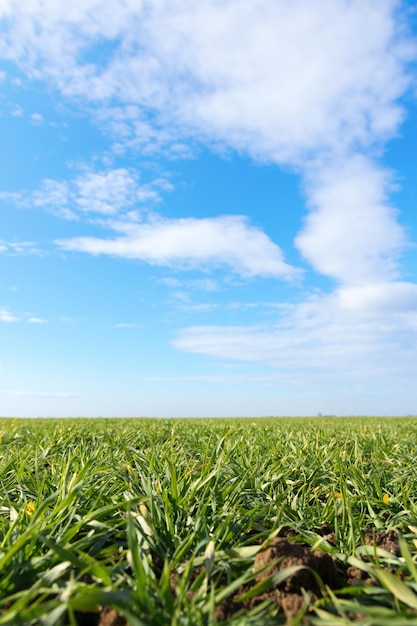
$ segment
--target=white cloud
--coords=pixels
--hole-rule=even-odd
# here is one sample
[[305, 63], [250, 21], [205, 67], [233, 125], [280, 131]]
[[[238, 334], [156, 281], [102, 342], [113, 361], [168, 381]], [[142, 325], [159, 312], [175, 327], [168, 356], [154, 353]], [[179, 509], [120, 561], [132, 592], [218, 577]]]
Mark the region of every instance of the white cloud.
[[37, 112], [30, 114], [30, 117], [32, 124], [36, 125], [40, 125], [44, 124], [44, 117], [39, 113], [35, 113]]
[[144, 261], [152, 265], [169, 266], [185, 269], [210, 269], [216, 266], [225, 266], [241, 276], [257, 276], [293, 279], [299, 276], [299, 271], [285, 262], [280, 248], [259, 229], [250, 225], [247, 219], [241, 216], [222, 216], [214, 218], [197, 219], [193, 218], [167, 219], [154, 215], [150, 222], [137, 224], [133, 223], [113, 222], [111, 227], [122, 235], [112, 239], [105, 239], [93, 237], [81, 237], [60, 240], [56, 242], [62, 249], [85, 252], [95, 255], [102, 254]]
[[189, 313], [205, 313], [213, 310], [218, 308], [218, 304], [214, 302], [195, 302], [191, 297], [188, 292], [180, 291], [174, 291], [171, 296], [171, 301], [184, 312]]
[[29, 209], [34, 207], [43, 209], [63, 219], [71, 220], [75, 220], [79, 219], [76, 213], [69, 208], [69, 202], [70, 194], [68, 182], [63, 181], [57, 181], [49, 179], [45, 179], [42, 183], [41, 188], [31, 192], [24, 191], [18, 192], [0, 192], [0, 201], [7, 202], [13, 204], [21, 208], [25, 208]]
[[200, 302], [189, 302], [184, 302], [182, 305], [182, 310], [187, 313], [193, 314], [202, 313], [206, 313], [214, 310], [218, 308], [218, 304], [211, 302], [204, 302], [206, 303]]
[[365, 392], [369, 378], [378, 381], [384, 380], [388, 386], [392, 383], [391, 379], [412, 378], [417, 375], [417, 363], [415, 357], [417, 346], [417, 286], [410, 283], [387, 283], [376, 284], [373, 291], [367, 287], [342, 288], [331, 294], [317, 293], [298, 305], [289, 305], [283, 310], [277, 323], [247, 327], [196, 326], [180, 329], [172, 343], [178, 350], [206, 355], [211, 357], [266, 364], [285, 371], [297, 371], [301, 381], [306, 371], [339, 373], [339, 381], [355, 380], [358, 385], [363, 384]]
[[386, 281], [352, 287], [344, 287], [339, 289], [336, 294], [341, 306], [344, 310], [358, 310], [366, 312], [394, 313], [407, 316], [409, 321], [417, 321], [417, 284], [406, 282], [390, 282]]
[[113, 215], [118, 213], [120, 209], [124, 209], [135, 204], [135, 196], [137, 196], [137, 176], [123, 168], [121, 168], [103, 173], [89, 172], [81, 176], [74, 182], [77, 189], [75, 196], [75, 202], [78, 208], [84, 211], [94, 212], [106, 215]]
[[335, 164], [319, 164], [308, 172], [307, 193], [310, 212], [301, 231], [296, 238], [296, 245], [308, 261], [321, 273], [334, 278], [343, 283], [359, 282], [364, 283], [371, 283], [376, 280], [398, 277], [398, 255], [407, 244], [405, 233], [396, 221], [397, 213], [388, 202], [388, 195], [392, 188], [391, 174], [362, 156], [356, 156]]
[[218, 286], [217, 282], [210, 278], [198, 279], [181, 279], [170, 277], [164, 277], [166, 278], [159, 279], [158, 282], [172, 289], [186, 288], [187, 289], [205, 291], [209, 292], [213, 292], [218, 290]]
[[4, 254], [8, 256], [35, 255], [42, 255], [43, 253], [37, 246], [34, 242], [30, 242], [26, 241], [19, 242], [13, 241], [15, 242], [0, 240], [0, 254]]
[[192, 157], [193, 151], [189, 141], [180, 141], [178, 129], [175, 124], [164, 125], [164, 123], [155, 119], [148, 120], [145, 113], [136, 105], [121, 105], [110, 107], [105, 106], [93, 111], [93, 118], [102, 128], [108, 134], [114, 139], [113, 152], [117, 155], [122, 155], [127, 151], [139, 152], [143, 155], [150, 156], [163, 154], [175, 159]]
[[22, 313], [18, 315], [11, 313], [8, 308], [0, 308], [0, 322], [19, 322], [23, 321], [27, 323], [34, 324], [40, 324], [47, 323], [47, 320], [39, 317], [32, 316], [27, 313]]
[[[136, 129], [124, 131], [136, 135], [162, 132], [178, 127], [181, 140], [185, 133], [203, 136], [210, 141], [214, 138], [259, 157], [282, 162], [296, 162], [312, 152], [337, 149], [341, 151], [358, 144], [365, 146], [396, 131], [403, 114], [396, 101], [410, 82], [403, 64], [414, 54], [398, 16], [400, 3], [395, 0], [365, 0], [347, 3], [343, 0], [263, 0], [226, 1], [204, 0], [194, 5], [182, 0], [140, 3], [128, 0], [110, 9], [104, 0], [77, 0], [68, 7], [50, 0], [20, 0], [19, 5], [10, 5], [0, 54], [18, 63], [33, 77], [50, 79], [65, 94], [100, 103], [112, 99], [120, 105], [121, 124], [138, 124]], [[94, 63], [94, 48], [100, 46], [101, 60]], [[156, 118], [143, 117], [145, 111], [155, 111]]]
[[4, 71], [0, 71], [0, 83], [4, 82], [6, 78], [6, 72]]
[[4, 308], [0, 308], [0, 321], [9, 323], [10, 322], [14, 322], [19, 321], [20, 318], [12, 314], [8, 309]]
[[70, 220], [77, 220], [78, 216], [69, 206], [69, 184], [64, 181], [57, 181], [50, 179], [45, 179], [42, 184], [42, 188], [31, 193], [27, 193], [15, 194], [17, 204], [25, 208], [37, 207], [46, 210], [60, 218]]
[[121, 322], [123, 323], [116, 323], [114, 326], [117, 328], [140, 328], [142, 325], [135, 323], [125, 323]]
[[83, 166], [81, 174], [65, 182], [51, 179], [44, 179], [40, 188], [32, 192], [0, 193], [0, 199], [7, 200], [21, 207], [27, 208], [36, 207], [41, 208], [63, 219], [70, 220], [78, 220], [82, 214], [97, 214], [107, 216], [122, 213], [128, 214], [131, 209], [138, 205], [153, 205], [161, 201], [163, 192], [171, 190], [173, 185], [165, 178], [158, 178], [147, 183], [140, 184], [138, 172], [131, 168], [108, 169], [98, 172]]
[[285, 310], [287, 307], [287, 305], [281, 303], [260, 301], [254, 302], [243, 302], [235, 301], [227, 304], [226, 308], [230, 310], [242, 310], [257, 309], [261, 308], [273, 310]]

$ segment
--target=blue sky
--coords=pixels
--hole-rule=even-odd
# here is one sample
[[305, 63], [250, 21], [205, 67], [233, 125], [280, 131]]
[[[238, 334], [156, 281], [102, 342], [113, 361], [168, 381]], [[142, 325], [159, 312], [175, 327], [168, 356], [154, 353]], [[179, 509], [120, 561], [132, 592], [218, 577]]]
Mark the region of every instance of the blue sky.
[[391, 0], [201, 0], [197, 3], [175, 0], [105, 2], [101, 0], [3, 0], [0, 4], [0, 267], [0, 414], [19, 416], [222, 416], [346, 414], [415, 414], [417, 410], [417, 80], [417, 13], [414, 3]]

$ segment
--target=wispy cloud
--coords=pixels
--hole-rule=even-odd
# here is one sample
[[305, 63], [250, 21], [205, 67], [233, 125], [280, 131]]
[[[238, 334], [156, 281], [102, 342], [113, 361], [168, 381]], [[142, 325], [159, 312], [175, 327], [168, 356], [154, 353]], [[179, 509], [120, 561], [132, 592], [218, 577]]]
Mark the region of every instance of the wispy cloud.
[[38, 113], [35, 112], [30, 115], [30, 119], [32, 124], [35, 125], [43, 125], [44, 123], [44, 118], [42, 114]]
[[96, 255], [102, 254], [139, 260], [155, 265], [180, 268], [185, 270], [194, 269], [209, 269], [223, 266], [240, 275], [248, 277], [257, 276], [296, 279], [301, 272], [285, 262], [280, 248], [264, 233], [258, 228], [252, 226], [244, 216], [222, 216], [215, 218], [201, 218], [166, 219], [155, 215], [146, 223], [112, 222], [112, 229], [122, 234], [115, 238], [107, 239], [92, 237], [81, 237], [59, 240], [55, 243], [65, 250], [80, 251]]
[[195, 150], [190, 142], [190, 138], [181, 139], [181, 134], [176, 125], [172, 121], [168, 124], [155, 118], [147, 119], [147, 113], [137, 105], [125, 105], [121, 103], [113, 107], [101, 107], [93, 111], [93, 118], [105, 134], [112, 138], [113, 142], [112, 151], [117, 156], [123, 155], [127, 152], [140, 152], [143, 156], [152, 157], [166, 156], [170, 159], [188, 159], [193, 157]]
[[148, 184], [139, 184], [139, 174], [134, 170], [122, 168], [101, 172], [87, 172], [77, 178], [74, 182], [75, 189], [72, 195], [75, 205], [78, 210], [106, 215], [115, 215], [121, 211], [125, 211], [139, 204], [161, 202], [160, 189], [166, 190], [171, 187], [167, 180], [158, 179]]
[[[0, 240], [0, 254], [4, 254], [8, 256], [14, 256], [35, 255], [40, 256], [44, 254], [42, 250], [40, 250], [35, 242], [23, 241], [18, 242], [14, 241], [10, 241]], [[1, 200], [1, 193], [0, 198]]]
[[281, 303], [273, 302], [266, 302], [262, 301], [252, 302], [245, 302], [233, 301], [226, 304], [226, 308], [230, 310], [240, 310], [261, 308], [274, 309], [286, 309], [287, 305]]
[[182, 279], [171, 277], [164, 277], [166, 278], [159, 279], [157, 283], [163, 284], [168, 287], [172, 289], [178, 289], [185, 288], [191, 290], [197, 290], [202, 291], [213, 292], [217, 291], [219, 287], [217, 282], [211, 278], [197, 279]]
[[17, 314], [13, 312], [11, 312], [9, 308], [0, 308], [0, 322], [23, 322], [31, 324], [42, 324], [47, 323], [47, 320], [39, 317], [32, 316], [27, 313], [21, 313]]
[[30, 208], [35, 207], [43, 209], [59, 217], [69, 220], [79, 220], [82, 215], [97, 214], [103, 216], [113, 216], [118, 214], [127, 213], [135, 207], [152, 206], [162, 200], [162, 193], [172, 189], [172, 185], [169, 180], [160, 177], [146, 183], [141, 183], [139, 174], [134, 168], [110, 168], [100, 171], [93, 170], [84, 166], [78, 175], [68, 180], [61, 180], [45, 179], [40, 188], [32, 192], [27, 191], [8, 193], [0, 193], [0, 200], [11, 202], [23, 208]]
[[198, 302], [193, 299], [188, 292], [182, 291], [174, 291], [171, 295], [170, 303], [174, 303], [174, 305], [178, 308], [187, 313], [205, 313], [213, 310], [219, 307], [218, 303], [212, 301], [208, 302]]
[[410, 283], [392, 283], [388, 281], [373, 286], [343, 287], [330, 294], [317, 293], [298, 305], [287, 306], [276, 323], [253, 326], [195, 326], [180, 330], [173, 343], [176, 348], [188, 352], [203, 354], [211, 357], [257, 363], [298, 372], [302, 381], [306, 367], [317, 372], [338, 372], [354, 379], [365, 388], [370, 378], [386, 380], [387, 390], [394, 380], [412, 378], [417, 375], [417, 366], [415, 358], [417, 343], [417, 286]]
[[20, 318], [10, 312], [10, 310], [6, 308], [0, 308], [0, 321], [8, 323], [15, 322], [19, 321]]
[[121, 322], [122, 323], [117, 323], [114, 325], [116, 329], [117, 328], [138, 328], [142, 327], [142, 325], [137, 323], [133, 323]]

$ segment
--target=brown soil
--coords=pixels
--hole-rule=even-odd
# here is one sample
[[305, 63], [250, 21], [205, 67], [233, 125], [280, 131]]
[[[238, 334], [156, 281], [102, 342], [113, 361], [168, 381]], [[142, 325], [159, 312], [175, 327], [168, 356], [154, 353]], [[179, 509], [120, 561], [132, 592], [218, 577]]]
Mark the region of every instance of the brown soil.
[[222, 622], [242, 607], [249, 610], [269, 598], [289, 619], [299, 613], [305, 603], [304, 589], [309, 594], [311, 603], [317, 600], [321, 595], [319, 586], [315, 577], [313, 571], [319, 575], [323, 583], [334, 589], [339, 587], [343, 580], [342, 573], [337, 569], [336, 560], [328, 554], [319, 550], [312, 553], [308, 546], [300, 543], [292, 543], [285, 538], [277, 537], [266, 550], [259, 552], [255, 559], [254, 571], [260, 571], [254, 582], [263, 580], [278, 572], [294, 566], [301, 566], [302, 568], [289, 576], [281, 583], [259, 596], [254, 597], [239, 603], [239, 599], [249, 588], [240, 589], [234, 597], [227, 599], [216, 611], [216, 619]]
[[127, 622], [125, 618], [115, 610], [109, 607], [105, 607], [100, 614], [100, 619], [97, 626], [127, 626]]
[[326, 522], [321, 525], [320, 532], [320, 534], [324, 537], [329, 544], [333, 546], [336, 546], [336, 542], [335, 535], [334, 535], [332, 527]]
[[[277, 538], [272, 543], [267, 549], [259, 553], [255, 558], [254, 571], [262, 570], [266, 567], [267, 569], [263, 571], [257, 576], [256, 581], [261, 580], [266, 578], [272, 574], [294, 566], [302, 566], [310, 569], [302, 569], [289, 577], [281, 584], [281, 589], [285, 592], [300, 593], [302, 588], [311, 590], [317, 595], [320, 591], [313, 573], [309, 570], [315, 570], [320, 576], [324, 583], [334, 587], [334, 583], [338, 581], [339, 576], [334, 559], [328, 554], [322, 551], [311, 552], [308, 546], [298, 543], [291, 543], [285, 539]], [[281, 560], [278, 564], [269, 568], [266, 566], [279, 558]]]
[[77, 626], [128, 626], [127, 620], [119, 613], [114, 609], [110, 607], [104, 607], [99, 613], [76, 613]]
[[[289, 576], [281, 583], [258, 596], [243, 601], [239, 600], [251, 588], [250, 584], [244, 587], [216, 608], [216, 619], [221, 622], [230, 618], [233, 614], [242, 609], [249, 610], [267, 599], [274, 603], [280, 613], [284, 613], [289, 624], [295, 615], [308, 610], [308, 606], [321, 597], [320, 587], [313, 572], [317, 573], [324, 584], [334, 590], [350, 585], [369, 584], [373, 582], [364, 571], [352, 566], [345, 568], [326, 552], [319, 550], [312, 552], [309, 546], [292, 540], [296, 533], [284, 529], [265, 551], [259, 552], [255, 559], [254, 571], [260, 571], [254, 582], [265, 579], [278, 572], [294, 566], [302, 566], [303, 568]], [[364, 534], [365, 545], [374, 545], [396, 555], [400, 554], [397, 534], [393, 531], [386, 532], [366, 530]], [[323, 524], [320, 532], [330, 544], [335, 544], [333, 531], [329, 525]]]
[[375, 545], [377, 547], [381, 548], [390, 553], [396, 556], [400, 556], [401, 552], [399, 546], [398, 535], [392, 530], [386, 532], [384, 531], [379, 531], [375, 532], [371, 530], [366, 530], [364, 533], [364, 537], [365, 545], [371, 546]]

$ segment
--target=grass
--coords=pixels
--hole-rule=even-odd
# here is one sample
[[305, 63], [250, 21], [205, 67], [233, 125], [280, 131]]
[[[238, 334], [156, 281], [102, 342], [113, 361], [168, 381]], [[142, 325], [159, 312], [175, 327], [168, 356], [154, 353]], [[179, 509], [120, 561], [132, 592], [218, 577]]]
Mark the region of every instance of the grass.
[[[13, 625], [71, 626], [99, 624], [101, 607], [111, 606], [127, 619], [128, 625], [209, 625], [219, 623], [218, 608], [239, 595], [260, 596], [250, 607], [240, 602], [223, 623], [244, 624], [304, 623], [319, 626], [356, 623], [366, 626], [417, 624], [417, 420], [410, 418], [322, 419], [168, 420], [124, 419], [0, 420], [0, 626]], [[321, 549], [333, 556], [341, 571], [351, 566], [365, 571], [365, 581], [333, 589], [318, 579], [322, 597], [307, 598], [297, 616], [287, 618], [266, 593], [294, 574], [286, 568], [255, 582], [254, 559], [283, 528], [293, 530], [290, 541]], [[401, 551], [394, 555], [374, 543], [366, 546], [365, 531], [377, 533], [395, 530]], [[320, 529], [324, 522], [334, 530], [331, 543], [326, 539]]]

